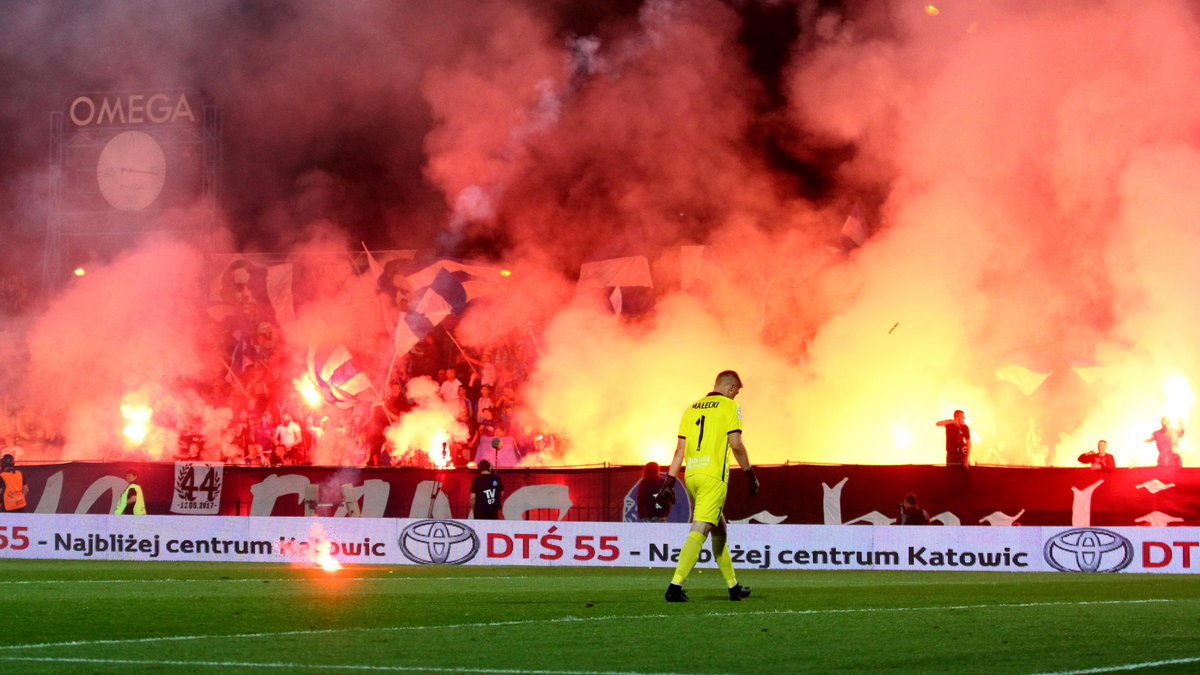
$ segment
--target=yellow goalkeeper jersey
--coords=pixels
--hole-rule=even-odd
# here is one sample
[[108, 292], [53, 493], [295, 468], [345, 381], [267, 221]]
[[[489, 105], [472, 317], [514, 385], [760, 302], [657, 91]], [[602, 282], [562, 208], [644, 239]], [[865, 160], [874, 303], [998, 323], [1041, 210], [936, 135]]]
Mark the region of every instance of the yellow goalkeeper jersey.
[[727, 482], [729, 473], [729, 452], [728, 433], [741, 431], [741, 409], [733, 400], [715, 391], [693, 403], [684, 413], [680, 425], [678, 435], [686, 441], [685, 460], [688, 475], [705, 474]]

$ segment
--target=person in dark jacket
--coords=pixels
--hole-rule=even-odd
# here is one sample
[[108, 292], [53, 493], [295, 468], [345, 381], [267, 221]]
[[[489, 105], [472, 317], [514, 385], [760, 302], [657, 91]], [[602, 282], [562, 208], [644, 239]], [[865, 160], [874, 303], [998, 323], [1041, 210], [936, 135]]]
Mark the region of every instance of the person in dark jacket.
[[472, 481], [469, 505], [473, 518], [478, 519], [499, 519], [503, 486], [499, 477], [493, 472], [491, 463], [487, 460], [481, 460], [478, 465], [479, 473]]
[[1084, 453], [1079, 456], [1078, 460], [1082, 463], [1091, 465], [1092, 469], [1100, 471], [1111, 471], [1115, 469], [1115, 457], [1107, 452], [1107, 440], [1099, 440], [1095, 451]]
[[660, 474], [660, 466], [654, 462], [649, 462], [644, 466], [642, 476], [637, 489], [637, 512], [641, 522], [665, 522], [670, 511], [671, 505], [667, 504], [660, 505], [657, 500], [658, 494], [664, 484], [664, 479]]

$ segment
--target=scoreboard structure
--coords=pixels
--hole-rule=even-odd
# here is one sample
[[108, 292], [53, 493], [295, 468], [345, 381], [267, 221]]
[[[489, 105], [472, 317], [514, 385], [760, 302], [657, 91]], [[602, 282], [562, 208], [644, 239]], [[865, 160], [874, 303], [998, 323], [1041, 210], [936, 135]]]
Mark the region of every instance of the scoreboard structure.
[[44, 254], [43, 285], [50, 290], [60, 285], [70, 269], [88, 256], [110, 255], [128, 247], [147, 232], [170, 231], [207, 246], [217, 220], [219, 171], [222, 158], [220, 108], [206, 104], [196, 91], [184, 89], [127, 92], [82, 93], [69, 98], [62, 109], [51, 112], [47, 241]]

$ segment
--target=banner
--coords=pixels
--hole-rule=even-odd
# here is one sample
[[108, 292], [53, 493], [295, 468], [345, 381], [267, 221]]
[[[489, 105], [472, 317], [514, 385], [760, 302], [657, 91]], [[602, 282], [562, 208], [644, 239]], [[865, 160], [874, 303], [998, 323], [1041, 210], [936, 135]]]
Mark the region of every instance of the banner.
[[[430, 564], [674, 567], [690, 527], [685, 524], [507, 521], [437, 519], [197, 517], [86, 515], [0, 514], [0, 558], [156, 561], [288, 562], [313, 567], [328, 558], [340, 564]], [[1200, 570], [1200, 528], [1075, 528], [1053, 527], [999, 528], [771, 525], [730, 525], [729, 546], [736, 569], [813, 569], [1129, 573], [1195, 573]], [[699, 567], [715, 568], [709, 549], [702, 551]]]
[[220, 500], [223, 483], [224, 465], [220, 463], [192, 462], [176, 462], [175, 467], [174, 494], [170, 509], [172, 513], [199, 515], [217, 515], [220, 511]]
[[[896, 525], [900, 501], [911, 491], [937, 525], [1105, 527], [1150, 526], [1200, 526], [1200, 469], [1150, 467], [1097, 471], [1085, 468], [1012, 468], [974, 467], [968, 470], [934, 466], [837, 466], [794, 465], [756, 468], [763, 489], [751, 500], [739, 471], [732, 476], [725, 513], [731, 522], [834, 525]], [[317, 516], [345, 516], [341, 487], [348, 484], [364, 518], [398, 517], [465, 518], [468, 514], [471, 479], [478, 473], [470, 469], [323, 467], [303, 466], [251, 467], [194, 463], [191, 478], [171, 463], [74, 463], [20, 466], [29, 489], [27, 510], [38, 513], [110, 513], [126, 484], [122, 477], [128, 469], [136, 469], [150, 515], [174, 513], [257, 516], [303, 516], [306, 488], [318, 486]], [[637, 520], [636, 493], [643, 467], [616, 466], [586, 469], [503, 469], [497, 472], [504, 485], [502, 507], [506, 518], [551, 521], [606, 521]], [[691, 513], [685, 508], [671, 511], [671, 522], [689, 522]]]

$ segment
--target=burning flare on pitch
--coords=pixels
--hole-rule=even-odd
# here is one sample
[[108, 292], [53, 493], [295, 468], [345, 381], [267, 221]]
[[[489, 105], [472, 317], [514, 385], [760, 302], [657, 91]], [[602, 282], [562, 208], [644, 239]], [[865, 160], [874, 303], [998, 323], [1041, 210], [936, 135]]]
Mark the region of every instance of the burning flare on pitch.
[[313, 544], [310, 554], [310, 559], [313, 564], [328, 572], [340, 570], [343, 566], [331, 555], [332, 542], [327, 538], [321, 524], [313, 523], [310, 527], [308, 535], [309, 541]]

